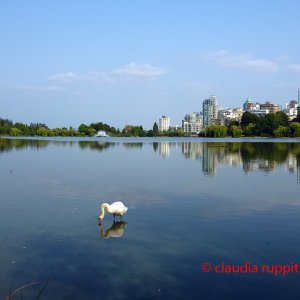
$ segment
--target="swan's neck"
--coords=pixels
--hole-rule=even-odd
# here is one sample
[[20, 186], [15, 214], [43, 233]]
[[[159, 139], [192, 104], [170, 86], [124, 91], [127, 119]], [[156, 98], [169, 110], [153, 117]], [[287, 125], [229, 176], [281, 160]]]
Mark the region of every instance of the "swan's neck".
[[105, 239], [109, 238], [108, 233], [108, 229], [106, 233], [105, 234], [105, 229], [103, 225], [101, 223], [100, 227], [101, 231], [101, 236], [104, 240]]
[[106, 203], [103, 203], [101, 206], [101, 215], [99, 216], [99, 220], [100, 219], [102, 220], [104, 217], [105, 213], [105, 209], [107, 209], [108, 212], [110, 208], [110, 205]]

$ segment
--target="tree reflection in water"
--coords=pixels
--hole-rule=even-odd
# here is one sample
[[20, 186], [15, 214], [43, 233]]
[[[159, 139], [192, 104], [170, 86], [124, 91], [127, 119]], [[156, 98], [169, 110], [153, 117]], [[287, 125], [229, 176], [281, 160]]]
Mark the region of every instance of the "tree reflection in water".
[[172, 148], [181, 149], [182, 154], [186, 159], [202, 160], [202, 172], [206, 175], [212, 176], [216, 174], [218, 165], [228, 165], [235, 166], [242, 165], [244, 172], [248, 173], [254, 170], [269, 172], [276, 170], [281, 165], [285, 165], [286, 169], [291, 173], [297, 172], [298, 182], [300, 182], [300, 143], [294, 142], [271, 142], [260, 141], [250, 142], [237, 142], [209, 141], [201, 140], [201, 142], [195, 141], [179, 141], [175, 139], [171, 141], [154, 141], [149, 139], [150, 143], [138, 140], [135, 142], [115, 139], [115, 141], [88, 141], [72, 140], [64, 141], [32, 139], [14, 139], [0, 138], [0, 153], [15, 150], [35, 149], [39, 150], [43, 149], [52, 144], [64, 146], [74, 146], [78, 145], [82, 150], [91, 150], [100, 152], [122, 144], [123, 148], [127, 150], [141, 150], [149, 143], [154, 152], [158, 152], [162, 157], [167, 158], [172, 154]]

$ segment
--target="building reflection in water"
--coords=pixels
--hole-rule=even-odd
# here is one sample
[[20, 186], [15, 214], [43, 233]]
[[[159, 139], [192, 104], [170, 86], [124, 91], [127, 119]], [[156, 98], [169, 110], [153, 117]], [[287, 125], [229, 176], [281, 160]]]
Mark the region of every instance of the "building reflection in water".
[[183, 142], [182, 145], [182, 154], [187, 158], [195, 160], [196, 159], [202, 159], [203, 155], [203, 143], [199, 143]]
[[300, 183], [300, 154], [296, 155], [289, 154], [285, 165], [285, 169], [288, 173], [292, 174], [296, 174], [297, 176], [297, 183]]
[[203, 173], [206, 175], [212, 176], [216, 174], [217, 167], [218, 163], [217, 152], [219, 152], [215, 150], [221, 150], [214, 147], [210, 147], [206, 144], [202, 143], [203, 150], [202, 169]]
[[297, 183], [300, 183], [300, 153], [297, 157]]
[[[161, 141], [151, 143], [154, 151], [159, 153], [162, 157], [166, 158], [170, 156], [173, 148], [181, 150], [183, 156], [188, 159], [197, 160], [201, 161], [202, 167], [202, 171], [205, 175], [212, 176], [216, 175], [217, 171], [219, 165], [242, 166], [244, 172], [248, 173], [256, 171], [261, 171], [266, 173], [273, 172], [280, 168], [284, 167], [286, 172], [292, 174], [296, 174], [298, 183], [300, 183], [300, 143], [294, 142], [224, 142], [220, 141], [210, 142], [192, 142], [188, 141], [180, 142]], [[145, 142], [130, 142], [124, 143], [120, 142], [98, 141], [67, 141], [63, 142], [61, 141], [21, 139], [0, 139], [0, 153], [12, 151], [13, 149], [20, 150], [31, 148], [42, 150], [52, 144], [59, 145], [64, 147], [68, 146], [72, 147], [76, 145], [82, 150], [94, 150], [99, 152], [106, 151], [112, 147], [123, 145], [126, 150], [133, 149], [141, 149], [145, 146]]]
[[248, 173], [259, 171], [267, 173], [276, 171], [279, 167], [284, 166], [286, 171], [291, 174], [296, 173], [297, 175], [297, 182], [300, 183], [300, 144], [296, 143], [268, 143], [234, 142], [185, 142], [179, 143], [161, 142], [157, 145], [160, 155], [167, 158], [171, 153], [171, 147], [175, 145], [177, 148], [180, 144], [183, 156], [188, 159], [197, 160], [201, 161], [202, 165], [202, 171], [205, 175], [212, 176], [216, 175], [217, 171], [219, 165], [228, 165], [233, 167], [242, 166], [243, 172]]
[[295, 158], [293, 161], [294, 163], [294, 167], [292, 171], [290, 172], [292, 173], [296, 172], [297, 176], [297, 183], [300, 183], [300, 152]]
[[[174, 147], [177, 148], [179, 148], [181, 144], [180, 142], [175, 142], [163, 141], [158, 143], [158, 149], [159, 153], [162, 157], [166, 157], [170, 156], [170, 149]], [[156, 146], [154, 146], [155, 143], [153, 143], [153, 147], [153, 148], [156, 152]]]
[[182, 142], [182, 152], [185, 157], [190, 159], [194, 159], [194, 160], [198, 159], [202, 161], [202, 170], [205, 175], [211, 176], [215, 175], [217, 170], [218, 164], [225, 164], [235, 166], [241, 164], [241, 158], [239, 154], [235, 153], [230, 153], [225, 145], [218, 143], [198, 143]]
[[158, 150], [159, 148], [159, 154], [163, 157], [168, 157], [170, 154], [170, 146], [169, 142], [160, 142], [159, 145]]
[[249, 173], [255, 171], [255, 170], [264, 171], [266, 174], [277, 169], [278, 169], [279, 165], [278, 163], [267, 160], [257, 160], [255, 161], [247, 161], [243, 162], [243, 169], [245, 173]]

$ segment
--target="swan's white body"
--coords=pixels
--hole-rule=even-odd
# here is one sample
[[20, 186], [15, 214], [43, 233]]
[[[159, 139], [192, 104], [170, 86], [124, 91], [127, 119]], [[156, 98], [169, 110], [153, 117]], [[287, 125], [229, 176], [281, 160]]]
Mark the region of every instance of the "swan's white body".
[[103, 203], [101, 206], [101, 213], [98, 218], [100, 223], [104, 217], [106, 208], [107, 212], [114, 215], [114, 217], [117, 216], [121, 216], [121, 217], [127, 212], [128, 208], [121, 202], [114, 202], [110, 205], [106, 203]]

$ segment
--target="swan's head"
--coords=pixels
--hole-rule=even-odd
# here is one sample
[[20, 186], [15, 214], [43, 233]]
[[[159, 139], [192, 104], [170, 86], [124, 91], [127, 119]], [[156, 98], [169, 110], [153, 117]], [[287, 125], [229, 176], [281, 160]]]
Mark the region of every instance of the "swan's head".
[[98, 220], [99, 225], [100, 224], [102, 220], [102, 219], [99, 215]]

